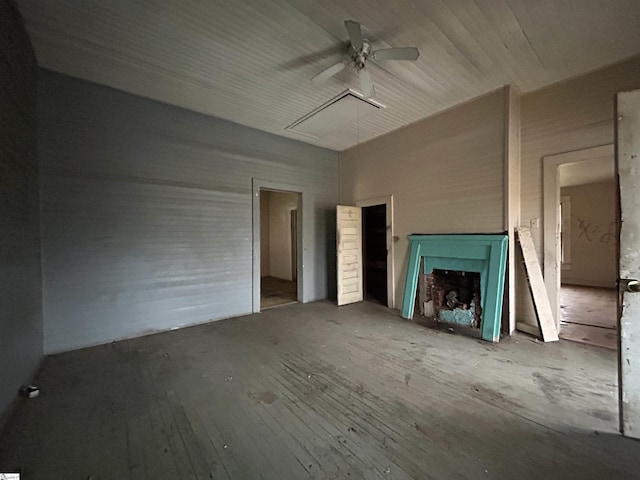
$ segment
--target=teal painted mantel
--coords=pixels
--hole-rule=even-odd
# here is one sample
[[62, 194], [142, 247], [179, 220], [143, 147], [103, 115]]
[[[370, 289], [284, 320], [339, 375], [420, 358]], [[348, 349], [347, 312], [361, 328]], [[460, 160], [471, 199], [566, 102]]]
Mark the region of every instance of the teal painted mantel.
[[424, 269], [427, 274], [434, 269], [475, 272], [480, 273], [481, 299], [482, 314], [480, 327], [482, 339], [492, 342], [499, 342], [508, 244], [508, 235], [472, 235], [457, 234], [453, 235], [409, 235], [410, 249], [402, 312], [402, 317], [409, 319], [413, 317], [419, 270], [421, 258], [424, 258]]

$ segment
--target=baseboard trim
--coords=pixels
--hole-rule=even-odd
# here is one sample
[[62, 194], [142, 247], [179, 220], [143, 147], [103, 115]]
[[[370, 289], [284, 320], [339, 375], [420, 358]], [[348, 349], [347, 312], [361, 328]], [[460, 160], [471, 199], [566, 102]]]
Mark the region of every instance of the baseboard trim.
[[536, 337], [536, 338], [540, 338], [540, 331], [538, 326], [533, 325], [521, 322], [517, 322], [516, 325], [516, 330], [523, 332]]
[[[0, 412], [0, 433], [11, 416], [18, 402], [23, 400], [19, 395], [19, 387], [17, 387], [15, 392], [15, 396], [13, 400], [7, 406], [3, 412]], [[47, 356], [43, 354], [28, 378], [25, 380], [25, 384], [29, 384], [33, 382], [41, 368], [43, 363]]]
[[598, 288], [616, 289], [617, 287], [616, 282], [608, 282], [588, 281], [568, 279], [562, 282], [562, 285], [571, 286], [580, 286]]

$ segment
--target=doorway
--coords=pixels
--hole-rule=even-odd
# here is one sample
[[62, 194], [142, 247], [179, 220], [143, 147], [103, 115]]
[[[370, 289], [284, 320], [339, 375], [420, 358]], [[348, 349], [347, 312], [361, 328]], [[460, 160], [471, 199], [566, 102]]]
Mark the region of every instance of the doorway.
[[376, 302], [388, 307], [387, 300], [388, 295], [387, 288], [387, 213], [385, 204], [362, 207], [362, 242], [363, 264], [364, 296], [365, 300]]
[[362, 200], [357, 200], [354, 204], [362, 209], [362, 244], [363, 272], [362, 270], [364, 298], [376, 302], [394, 310], [396, 303], [394, 249], [394, 244], [398, 240], [394, 235], [393, 195], [388, 195]]
[[616, 201], [617, 189], [613, 156], [559, 165], [560, 201], [560, 259], [561, 263], [560, 314], [560, 337], [572, 341], [613, 349], [617, 349], [617, 278], [618, 222], [619, 214]]
[[[616, 350], [617, 346], [617, 273], [618, 229], [619, 209], [617, 205], [617, 184], [615, 174], [615, 164], [612, 146], [602, 146], [545, 158], [545, 280], [551, 301], [555, 297], [559, 336], [566, 340]], [[555, 271], [556, 275], [555, 281], [550, 281]]]
[[294, 303], [298, 301], [298, 227], [298, 210], [300, 206], [300, 194], [294, 192], [260, 189], [259, 193], [260, 203], [260, 310]]

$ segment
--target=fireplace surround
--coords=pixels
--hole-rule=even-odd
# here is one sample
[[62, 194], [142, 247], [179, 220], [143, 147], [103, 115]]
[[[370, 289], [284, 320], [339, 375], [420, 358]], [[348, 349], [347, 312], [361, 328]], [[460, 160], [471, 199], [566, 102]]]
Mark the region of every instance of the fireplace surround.
[[450, 271], [475, 272], [480, 273], [480, 288], [481, 316], [480, 327], [481, 339], [492, 342], [499, 342], [503, 300], [508, 238], [506, 234], [472, 234], [433, 235], [413, 234], [409, 235], [410, 249], [403, 302], [402, 317], [409, 319], [413, 318], [420, 262], [423, 258], [424, 273], [431, 273], [434, 269]]

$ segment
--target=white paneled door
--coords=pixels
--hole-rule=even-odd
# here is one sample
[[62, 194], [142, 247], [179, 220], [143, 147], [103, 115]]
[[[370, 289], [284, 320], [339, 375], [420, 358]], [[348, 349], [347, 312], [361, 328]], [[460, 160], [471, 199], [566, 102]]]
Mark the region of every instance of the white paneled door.
[[620, 420], [622, 433], [628, 437], [640, 438], [640, 285], [638, 281], [640, 277], [640, 90], [619, 93], [617, 97], [618, 124], [617, 129], [617, 158], [620, 192], [621, 225], [620, 236], [620, 302], [619, 306], [620, 318]]
[[358, 207], [338, 205], [337, 210], [337, 295], [338, 306], [363, 301], [363, 273], [362, 250], [362, 209]]

